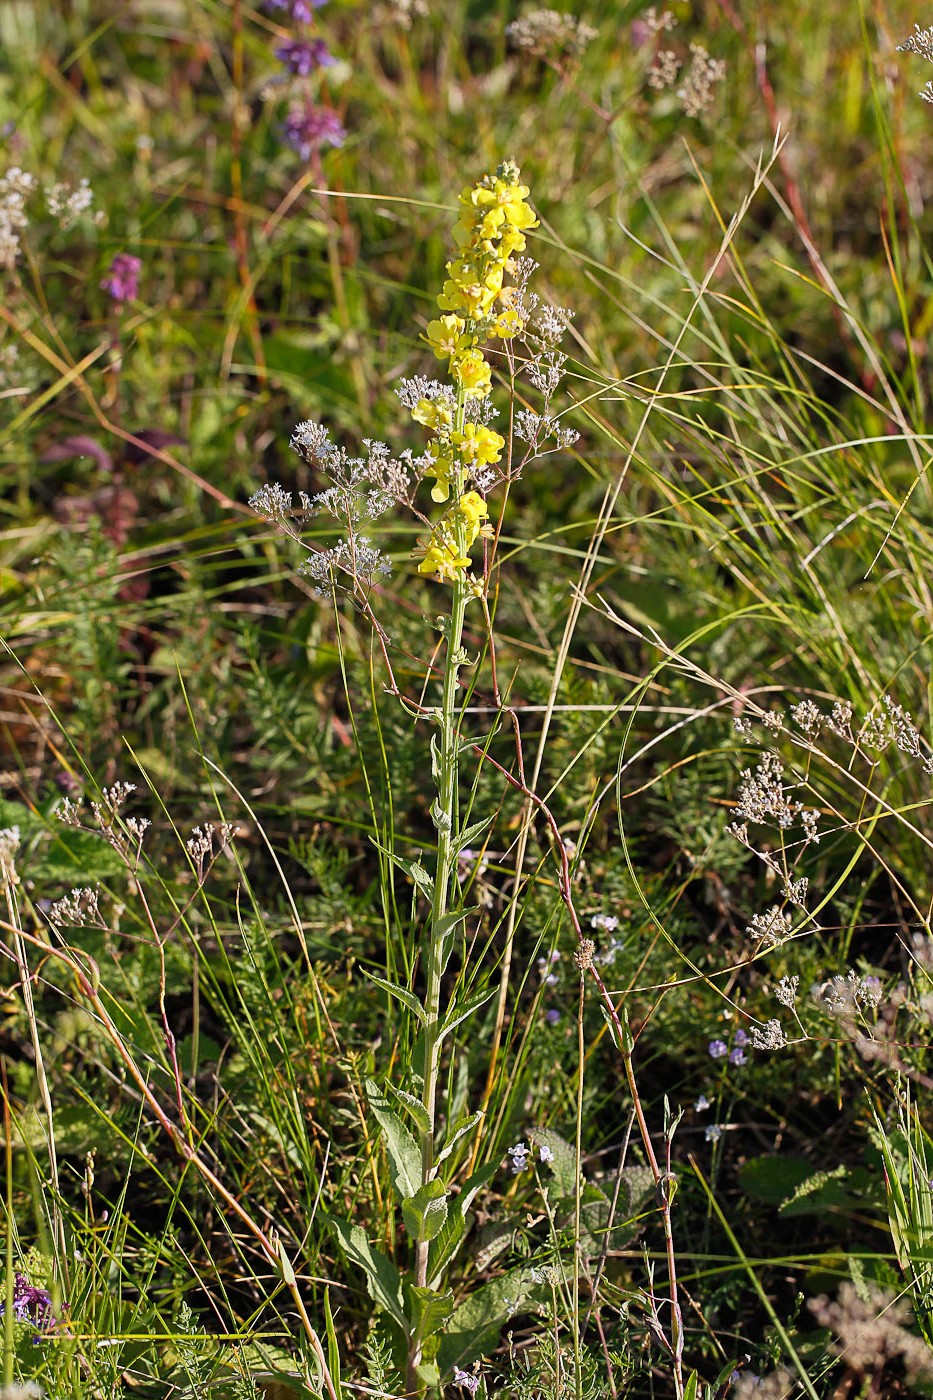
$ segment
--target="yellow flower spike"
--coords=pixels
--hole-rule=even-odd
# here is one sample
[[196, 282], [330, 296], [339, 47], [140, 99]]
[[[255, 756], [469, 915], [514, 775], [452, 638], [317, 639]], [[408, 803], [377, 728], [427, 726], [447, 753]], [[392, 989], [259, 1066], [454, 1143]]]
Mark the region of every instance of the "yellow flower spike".
[[440, 359], [448, 358], [456, 353], [463, 345], [466, 323], [461, 317], [450, 314], [428, 323], [426, 337], [436, 357]]
[[463, 391], [467, 398], [485, 398], [491, 390], [491, 371], [480, 350], [469, 350], [453, 359], [450, 368], [451, 375], [455, 382]]
[[451, 442], [457, 449], [462, 462], [469, 467], [477, 465], [491, 465], [499, 461], [505, 440], [502, 436], [483, 425], [472, 423], [466, 423], [462, 432], [451, 433]]
[[432, 401], [422, 397], [411, 411], [414, 420], [429, 428], [433, 432], [443, 433], [453, 425], [453, 413], [450, 405], [442, 399]]

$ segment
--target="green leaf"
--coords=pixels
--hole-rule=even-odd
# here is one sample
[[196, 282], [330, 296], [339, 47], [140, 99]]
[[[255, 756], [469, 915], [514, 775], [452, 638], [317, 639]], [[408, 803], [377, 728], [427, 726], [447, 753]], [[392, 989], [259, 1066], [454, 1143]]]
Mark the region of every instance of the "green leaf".
[[771, 1154], [766, 1156], [751, 1158], [741, 1166], [738, 1173], [739, 1181], [744, 1191], [753, 1198], [771, 1204], [780, 1205], [790, 1197], [798, 1186], [810, 1176], [813, 1167], [805, 1160], [795, 1156]]
[[449, 1198], [447, 1219], [442, 1229], [431, 1243], [429, 1254], [428, 1276], [431, 1284], [438, 1285], [445, 1269], [456, 1254], [465, 1234], [467, 1214], [478, 1192], [495, 1177], [499, 1170], [499, 1163], [491, 1163], [477, 1170], [464, 1182], [458, 1195]]
[[373, 1300], [387, 1311], [403, 1329], [408, 1330], [404, 1307], [401, 1276], [393, 1263], [384, 1255], [369, 1244], [362, 1229], [336, 1216], [328, 1216], [329, 1220], [340, 1240], [349, 1262], [363, 1270], [366, 1275], [369, 1293]]
[[405, 1290], [412, 1330], [416, 1337], [422, 1341], [440, 1331], [446, 1324], [454, 1310], [454, 1298], [452, 1290], [448, 1289], [441, 1293], [429, 1288], [411, 1285]]
[[534, 1147], [547, 1146], [552, 1154], [549, 1165], [554, 1185], [551, 1194], [553, 1198], [575, 1198], [578, 1182], [578, 1168], [575, 1148], [553, 1129], [535, 1129], [533, 1136]]
[[399, 1199], [403, 1201], [414, 1196], [418, 1190], [421, 1182], [422, 1163], [420, 1150], [410, 1132], [391, 1106], [383, 1090], [372, 1079], [366, 1079], [365, 1086], [370, 1108], [383, 1131], [386, 1147], [393, 1170], [393, 1182]]
[[454, 849], [458, 853], [467, 847], [491, 825], [495, 818], [495, 813], [481, 820], [458, 832], [454, 844]]
[[387, 1082], [385, 1088], [402, 1106], [411, 1116], [421, 1131], [427, 1133], [431, 1128], [429, 1116], [421, 1100], [414, 1095], [399, 1089]]
[[430, 1241], [438, 1235], [447, 1219], [448, 1209], [447, 1191], [442, 1181], [436, 1177], [417, 1190], [410, 1198], [402, 1200], [402, 1213], [406, 1228], [413, 1239], [420, 1241]]
[[398, 985], [365, 969], [361, 969], [367, 977], [410, 1009], [422, 1025], [425, 1023], [426, 1017], [423, 1006], [413, 993]]
[[684, 1400], [697, 1400], [698, 1392], [698, 1376], [696, 1372], [692, 1372], [684, 1388]]
[[327, 1339], [328, 1367], [333, 1384], [336, 1400], [342, 1400], [343, 1394], [340, 1373], [340, 1356], [339, 1349], [330, 1302], [329, 1288], [325, 1288], [324, 1299], [325, 1330]]
[[370, 838], [374, 846], [391, 862], [405, 873], [425, 895], [429, 899], [433, 896], [434, 882], [428, 871], [418, 862], [402, 858], [373, 838]]
[[438, 1041], [442, 1040], [449, 1032], [488, 1002], [497, 993], [497, 988], [493, 987], [474, 994], [462, 1001], [455, 1002], [448, 1010], [445, 1016], [438, 1035]]
[[524, 1310], [537, 1291], [536, 1302], [545, 1302], [543, 1287], [534, 1281], [530, 1267], [524, 1266], [507, 1272], [476, 1289], [456, 1309], [448, 1322], [438, 1353], [438, 1361], [443, 1374], [455, 1366], [466, 1367], [479, 1357], [495, 1348], [503, 1325], [516, 1311]]
[[451, 1153], [456, 1144], [478, 1124], [484, 1115], [482, 1111], [478, 1110], [467, 1117], [460, 1120], [453, 1128], [437, 1158], [438, 1163], [444, 1161]]

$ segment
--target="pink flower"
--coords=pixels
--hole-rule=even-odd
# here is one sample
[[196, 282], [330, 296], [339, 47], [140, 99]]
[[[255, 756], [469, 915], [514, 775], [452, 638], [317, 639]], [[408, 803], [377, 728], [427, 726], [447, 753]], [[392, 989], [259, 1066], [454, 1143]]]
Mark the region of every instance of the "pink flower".
[[100, 285], [115, 301], [120, 303], [137, 299], [139, 276], [142, 265], [141, 260], [133, 255], [120, 253], [114, 256], [108, 276], [101, 281]]

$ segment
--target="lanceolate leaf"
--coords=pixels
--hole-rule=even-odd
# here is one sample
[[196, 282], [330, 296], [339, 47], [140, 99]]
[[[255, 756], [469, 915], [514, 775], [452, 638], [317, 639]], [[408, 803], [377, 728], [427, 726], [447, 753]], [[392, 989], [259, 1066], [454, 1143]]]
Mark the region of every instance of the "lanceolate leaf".
[[404, 1309], [401, 1277], [394, 1264], [384, 1255], [369, 1244], [362, 1229], [335, 1216], [330, 1216], [329, 1220], [339, 1237], [349, 1262], [365, 1272], [370, 1296], [393, 1317], [403, 1329], [407, 1327]]
[[414, 1095], [401, 1090], [388, 1083], [384, 1087], [413, 1119], [420, 1130], [424, 1132], [430, 1132], [430, 1122], [428, 1114], [421, 1100]]
[[470, 845], [489, 827], [494, 819], [495, 813], [488, 817], [469, 826], [457, 834], [455, 848], [458, 853]]
[[411, 1010], [423, 1025], [426, 1019], [424, 1010], [418, 998], [410, 991], [390, 981], [363, 969], [365, 975], [377, 985], [387, 991]]
[[373, 843], [379, 851], [389, 859], [395, 866], [403, 871], [429, 899], [433, 894], [434, 882], [428, 871], [418, 861], [413, 861], [400, 857], [373, 838]]
[[450, 1007], [444, 1019], [440, 1032], [439, 1039], [441, 1039], [463, 1021], [488, 1002], [496, 993], [497, 988], [493, 987], [477, 993]]
[[370, 1109], [383, 1131], [386, 1147], [392, 1167], [394, 1185], [400, 1200], [405, 1200], [414, 1196], [421, 1186], [421, 1153], [412, 1135], [390, 1104], [384, 1092], [374, 1080], [368, 1079], [365, 1084]]
[[482, 1111], [477, 1111], [465, 1118], [460, 1120], [453, 1128], [442, 1150], [438, 1155], [437, 1162], [442, 1162], [448, 1157], [457, 1143], [465, 1136], [470, 1133], [483, 1117]]
[[466, 1217], [477, 1194], [499, 1171], [499, 1163], [491, 1163], [477, 1170], [464, 1182], [459, 1195], [449, 1197], [447, 1219], [442, 1229], [430, 1245], [428, 1279], [435, 1284], [439, 1283], [444, 1271], [458, 1251], [466, 1230]]

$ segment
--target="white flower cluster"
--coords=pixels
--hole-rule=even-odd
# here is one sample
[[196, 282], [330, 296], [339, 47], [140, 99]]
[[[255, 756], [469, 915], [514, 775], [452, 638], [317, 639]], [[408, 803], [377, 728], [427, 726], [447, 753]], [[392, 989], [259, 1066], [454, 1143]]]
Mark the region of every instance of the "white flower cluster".
[[65, 926], [84, 927], [95, 927], [106, 930], [107, 925], [99, 908], [99, 893], [97, 889], [76, 887], [72, 889], [69, 895], [63, 897], [52, 904], [48, 917], [51, 924], [60, 928]]
[[[30, 222], [26, 204], [41, 187], [35, 176], [17, 166], [12, 166], [0, 178], [0, 266], [12, 269], [15, 265], [21, 249], [21, 234]], [[59, 181], [42, 188], [48, 214], [54, 219], [61, 230], [65, 230], [93, 206], [93, 196], [88, 179], [82, 179], [76, 187]]]

